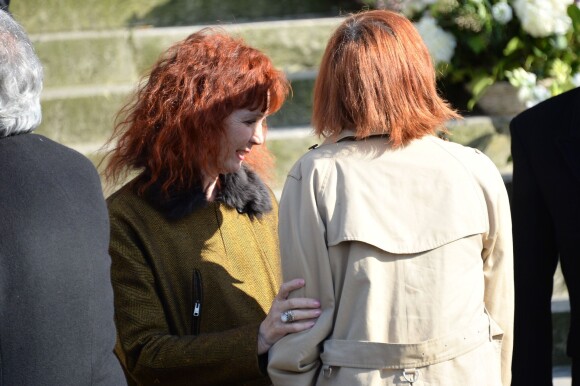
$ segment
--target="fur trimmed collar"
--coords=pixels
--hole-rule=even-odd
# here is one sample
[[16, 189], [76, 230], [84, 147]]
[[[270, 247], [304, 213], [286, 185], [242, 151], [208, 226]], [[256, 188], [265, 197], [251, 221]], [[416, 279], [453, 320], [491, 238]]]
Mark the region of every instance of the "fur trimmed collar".
[[[220, 175], [220, 188], [216, 196], [216, 200], [236, 209], [240, 213], [245, 213], [252, 219], [270, 211], [273, 207], [269, 190], [256, 173], [244, 165], [235, 173]], [[180, 192], [170, 192], [169, 197], [162, 197], [160, 187], [162, 183], [156, 183], [145, 193], [148, 200], [162, 211], [167, 218], [174, 220], [180, 219], [200, 208], [207, 206], [208, 202], [201, 186], [196, 186], [191, 190]]]

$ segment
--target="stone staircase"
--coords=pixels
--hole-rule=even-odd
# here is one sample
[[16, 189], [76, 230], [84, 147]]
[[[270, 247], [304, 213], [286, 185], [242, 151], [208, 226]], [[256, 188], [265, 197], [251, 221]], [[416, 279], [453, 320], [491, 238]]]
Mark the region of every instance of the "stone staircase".
[[[202, 27], [201, 26], [146, 29], [61, 33], [30, 35], [45, 68], [45, 89], [42, 96], [44, 119], [38, 132], [78, 149], [93, 157], [110, 134], [113, 126], [116, 113], [147, 69], [168, 46]], [[277, 67], [285, 71], [292, 84], [293, 94], [281, 111], [270, 118], [269, 125], [274, 128], [308, 125], [311, 105], [311, 91], [316, 72], [316, 67], [330, 33], [338, 23], [338, 19], [325, 18], [289, 21], [279, 21], [219, 26], [232, 33], [241, 36], [250, 44], [266, 52], [273, 60]]]

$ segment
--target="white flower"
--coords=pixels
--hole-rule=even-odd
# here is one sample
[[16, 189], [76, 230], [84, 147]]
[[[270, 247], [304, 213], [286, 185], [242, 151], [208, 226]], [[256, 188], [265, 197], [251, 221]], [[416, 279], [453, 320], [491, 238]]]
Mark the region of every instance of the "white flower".
[[493, 19], [497, 21], [499, 24], [504, 25], [511, 21], [513, 17], [513, 13], [512, 9], [508, 3], [504, 1], [497, 3], [492, 6], [492, 13]]
[[[544, 84], [536, 84], [536, 74], [528, 73], [522, 69], [518, 69], [508, 75], [509, 81], [513, 86], [518, 88], [518, 99], [525, 104], [527, 108], [531, 107], [551, 97], [551, 92]], [[517, 71], [517, 74], [513, 74]]]
[[547, 99], [550, 95], [550, 91], [543, 85], [537, 84], [537, 77], [534, 73], [526, 72], [523, 68], [519, 68], [512, 71], [506, 71], [506, 76], [512, 86], [516, 87], [518, 90], [518, 99], [528, 107], [530, 107], [542, 100]]
[[531, 89], [531, 92], [528, 100], [525, 100], [525, 104], [528, 108], [533, 106], [551, 97], [551, 93], [545, 86], [541, 85], [537, 85]]
[[536, 85], [532, 86], [522, 86], [518, 87], [518, 99], [526, 105], [528, 101], [532, 99], [533, 89]]
[[580, 72], [573, 74], [572, 80], [571, 80], [573, 85], [576, 87], [580, 87]]
[[455, 37], [450, 33], [445, 31], [437, 25], [436, 20], [430, 16], [426, 15], [418, 22], [414, 24], [423, 39], [432, 57], [435, 64], [444, 63], [449, 63], [454, 54], [455, 48], [457, 43]]
[[506, 71], [507, 78], [511, 84], [515, 87], [520, 87], [531, 88], [536, 85], [537, 78], [536, 74], [529, 72], [525, 71], [522, 67], [510, 71]]
[[534, 37], [545, 37], [554, 34], [564, 34], [571, 28], [572, 22], [570, 18], [567, 14], [567, 7], [575, 2], [572, 0], [514, 0], [513, 5], [515, 12], [521, 23], [523, 29]]

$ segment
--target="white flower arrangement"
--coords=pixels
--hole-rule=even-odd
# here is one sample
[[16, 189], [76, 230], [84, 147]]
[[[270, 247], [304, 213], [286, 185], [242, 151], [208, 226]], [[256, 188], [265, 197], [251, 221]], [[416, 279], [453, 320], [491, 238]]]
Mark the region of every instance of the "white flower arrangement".
[[415, 25], [423, 39], [435, 63], [448, 63], [453, 56], [457, 42], [453, 35], [439, 27], [435, 19], [428, 15], [424, 15]]
[[572, 22], [567, 13], [567, 9], [569, 5], [574, 4], [574, 0], [513, 0], [513, 7], [523, 29], [533, 37], [546, 37], [552, 35], [563, 35], [567, 33], [572, 26]]
[[[580, 3], [576, 0], [381, 0], [382, 7], [399, 11], [413, 21], [431, 53], [441, 78], [452, 84], [464, 84], [472, 95], [468, 107], [472, 108], [488, 87], [499, 81], [508, 81], [519, 89], [518, 95], [527, 107], [542, 100], [580, 85]], [[377, 0], [363, 0], [371, 6], [378, 5]]]

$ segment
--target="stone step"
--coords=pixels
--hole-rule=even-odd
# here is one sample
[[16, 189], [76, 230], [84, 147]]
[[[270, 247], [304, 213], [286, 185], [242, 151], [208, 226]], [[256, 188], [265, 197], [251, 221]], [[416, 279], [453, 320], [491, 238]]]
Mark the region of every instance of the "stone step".
[[[174, 43], [205, 26], [189, 26], [185, 27], [151, 28], [98, 31], [71, 32], [31, 35], [31, 39], [45, 68], [45, 89], [78, 86], [95, 86], [121, 84], [135, 84], [164, 50]], [[223, 25], [219, 27], [246, 40], [249, 44], [261, 50], [269, 56], [277, 67], [289, 74], [317, 68], [328, 38], [341, 19], [337, 18], [320, 18], [314, 19], [289, 20]]]
[[[563, 296], [559, 297], [554, 297], [552, 301], [552, 325], [553, 347], [552, 361], [554, 366], [571, 366], [571, 359], [566, 355], [566, 346], [570, 324], [570, 312], [569, 299], [566, 297]], [[556, 279], [560, 278], [561, 273], [557, 271], [555, 278]]]
[[553, 375], [553, 386], [572, 386], [571, 371], [571, 366], [555, 366], [552, 373]]
[[30, 33], [50, 33], [62, 31], [105, 30], [128, 28], [159, 27], [224, 23], [243, 23], [261, 20], [290, 19], [334, 16], [359, 9], [364, 5], [358, 0], [284, 0], [280, 1], [260, 0], [127, 0], [120, 1], [112, 0], [27, 0], [25, 1], [12, 1], [10, 5], [11, 12], [27, 29]]

